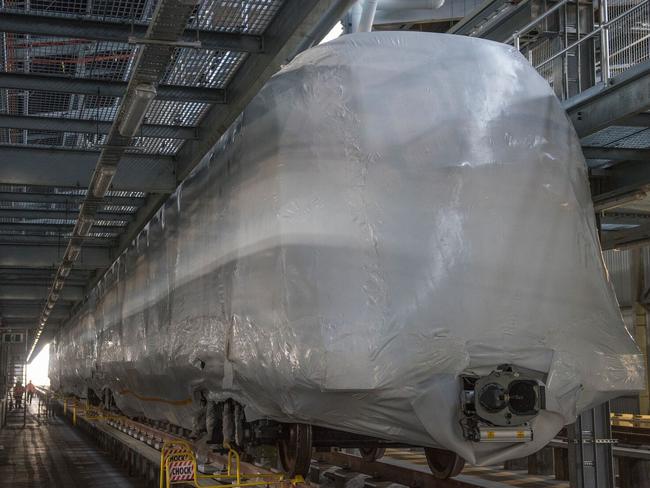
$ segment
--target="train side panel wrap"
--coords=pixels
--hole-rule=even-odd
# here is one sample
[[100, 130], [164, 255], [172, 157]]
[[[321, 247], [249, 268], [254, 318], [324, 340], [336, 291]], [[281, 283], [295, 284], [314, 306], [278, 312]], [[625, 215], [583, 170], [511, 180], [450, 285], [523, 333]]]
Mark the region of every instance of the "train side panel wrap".
[[[401, 442], [453, 450], [472, 463], [491, 463], [527, 455], [542, 447], [581, 411], [613, 397], [644, 388], [643, 358], [625, 327], [601, 256], [585, 165], [578, 138], [552, 90], [519, 53], [507, 45], [467, 37], [407, 32], [351, 34], [303, 52], [270, 80], [206, 158], [181, 185], [90, 294], [88, 300], [58, 334], [52, 354], [52, 384], [70, 394], [110, 388], [124, 413], [166, 420], [189, 428], [201, 395], [212, 400], [233, 399], [245, 406], [246, 418], [308, 423]], [[461, 402], [475, 402], [477, 414], [497, 427], [481, 434], [486, 440], [510, 439], [497, 430], [500, 392], [527, 388], [540, 394], [537, 383], [515, 382], [521, 371], [530, 372], [543, 384], [544, 408], [511, 437], [528, 442], [472, 442], [463, 431]], [[475, 378], [476, 392], [464, 392], [461, 377]], [[516, 370], [497, 370], [506, 363]]]

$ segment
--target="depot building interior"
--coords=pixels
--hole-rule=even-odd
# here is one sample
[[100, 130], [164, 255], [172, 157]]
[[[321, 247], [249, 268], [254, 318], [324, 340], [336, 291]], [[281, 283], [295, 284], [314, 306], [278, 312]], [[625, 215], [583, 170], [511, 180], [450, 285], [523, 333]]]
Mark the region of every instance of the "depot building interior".
[[0, 8], [0, 485], [9, 487], [288, 486], [463, 488], [650, 488], [650, 376], [646, 374], [650, 293], [650, 68], [650, 1], [634, 0], [2, 0]]

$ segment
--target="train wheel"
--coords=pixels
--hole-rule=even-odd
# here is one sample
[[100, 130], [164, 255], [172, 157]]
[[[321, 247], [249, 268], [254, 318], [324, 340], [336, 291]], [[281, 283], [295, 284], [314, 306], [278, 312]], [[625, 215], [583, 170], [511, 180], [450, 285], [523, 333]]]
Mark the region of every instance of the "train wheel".
[[427, 461], [431, 471], [435, 478], [441, 479], [445, 479], [456, 476], [461, 472], [465, 464], [465, 460], [452, 451], [442, 449], [430, 448], [425, 448], [424, 450]]
[[367, 447], [365, 448], [359, 448], [360, 453], [363, 460], [367, 462], [372, 462], [376, 461], [384, 456], [385, 452], [385, 448], [372, 447], [372, 448]]
[[284, 471], [291, 477], [298, 475], [306, 477], [310, 468], [312, 453], [312, 430], [310, 425], [297, 423], [290, 425], [288, 438], [280, 440], [278, 447], [279, 458]]

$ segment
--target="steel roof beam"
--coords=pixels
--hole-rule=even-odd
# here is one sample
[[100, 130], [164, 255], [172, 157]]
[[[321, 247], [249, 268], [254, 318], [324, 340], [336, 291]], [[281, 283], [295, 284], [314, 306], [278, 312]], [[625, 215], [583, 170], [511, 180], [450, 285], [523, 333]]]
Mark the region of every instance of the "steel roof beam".
[[[8, 223], [0, 222], [0, 231], [25, 231], [60, 232], [62, 233], [71, 231], [75, 224], [35, 223]], [[108, 226], [95, 224], [92, 228], [91, 234], [99, 233], [103, 232], [108, 233], [118, 233], [125, 229], [125, 226]], [[62, 239], [69, 239], [66, 237]]]
[[[26, 268], [0, 267], [0, 278], [3, 284], [30, 284], [34, 283], [40, 286], [44, 284], [44, 280], [53, 279], [56, 274], [56, 270], [52, 268]], [[94, 271], [88, 270], [72, 269], [68, 277], [69, 283], [75, 286], [85, 287], [87, 281], [89, 277]]]
[[[6, 281], [2, 284], [9, 286], [14, 286], [12, 285], [21, 286], [27, 286], [36, 287], [40, 289], [42, 288], [44, 282], [50, 279], [54, 279], [54, 276], [48, 276], [44, 275], [40, 280], [28, 277], [24, 278], [19, 281], [7, 282]], [[86, 282], [78, 280], [71, 280], [69, 283], [70, 286], [82, 289], [82, 290], [86, 290]], [[42, 301], [46, 297], [47, 291], [40, 298]]]
[[647, 161], [650, 157], [650, 148], [627, 148], [605, 147], [599, 147], [583, 146], [582, 148], [585, 158], [590, 159], [619, 160], [630, 160]]
[[607, 86], [599, 85], [590, 88], [562, 103], [573, 123], [580, 138], [595, 133], [602, 129], [615, 125], [622, 125], [626, 119], [650, 108], [650, 61], [645, 61], [614, 77]]
[[[29, 286], [21, 284], [8, 284], [4, 283], [0, 285], [0, 300], [32, 300], [43, 301], [48, 293], [50, 287], [44, 286]], [[67, 301], [77, 301], [83, 299], [84, 293], [83, 287], [69, 285], [61, 291], [60, 300]]]
[[[0, 233], [0, 244], [19, 245], [27, 244], [57, 246], [63, 246], [69, 237], [62, 237], [35, 233], [21, 234], [4, 234]], [[100, 247], [110, 248], [115, 246], [117, 242], [115, 238], [106, 238], [88, 237], [84, 245]]]
[[[5, 145], [0, 147], [0, 183], [22, 185], [74, 187], [87, 187], [99, 156], [99, 151], [90, 151], [44, 147], [22, 147]], [[158, 193], [170, 193], [176, 186], [173, 159], [165, 156], [132, 154], [126, 154], [112, 182], [112, 189]]]
[[[4, 267], [0, 266], [0, 276], [4, 279], [19, 279], [25, 276], [41, 276], [43, 275], [54, 276], [56, 270], [48, 267], [38, 268]], [[87, 277], [92, 271], [84, 270], [72, 269], [69, 276], [73, 277], [77, 274], [77, 278]]]
[[[37, 306], [26, 308], [1, 305], [0, 316], [4, 319], [33, 319], [37, 320], [40, 314], [41, 309]], [[51, 312], [49, 317], [53, 319], [66, 319], [69, 315], [69, 309], [55, 309]]]
[[[5, 128], [22, 129], [40, 131], [51, 131], [108, 134], [113, 122], [97, 121], [82, 119], [73, 119], [53, 117], [25, 116], [13, 115], [0, 115], [0, 127]], [[192, 139], [196, 137], [196, 132], [194, 128], [185, 126], [159, 125], [146, 124], [142, 125], [138, 135], [143, 137], [181, 139]]]
[[[0, 201], [40, 203], [47, 204], [62, 204], [64, 205], [75, 204], [77, 209], [79, 203], [86, 197], [83, 195], [71, 195], [59, 193], [12, 192], [0, 192]], [[142, 205], [145, 199], [144, 197], [126, 197], [106, 196], [104, 205], [138, 206]]]
[[646, 112], [642, 112], [623, 119], [620, 121], [620, 125], [624, 126], [641, 127], [650, 127], [650, 113]]
[[603, 250], [616, 249], [624, 249], [645, 246], [650, 242], [650, 225], [645, 224], [633, 229], [612, 231], [603, 231], [602, 234], [601, 245]]
[[[57, 267], [63, 255], [63, 250], [55, 246], [15, 245], [0, 244], [0, 266], [5, 267], [40, 268]], [[81, 250], [80, 258], [75, 264], [75, 268], [80, 269], [96, 269], [106, 267], [110, 265], [113, 257], [111, 252], [108, 248], [90, 247], [86, 247]]]
[[[15, 209], [0, 208], [0, 219], [8, 218], [31, 219], [76, 219], [78, 216], [78, 210], [60, 211], [62, 210], [37, 210], [17, 208]], [[97, 212], [97, 220], [125, 222], [130, 222], [133, 218], [132, 214], [120, 213], [113, 213]]]
[[645, 199], [650, 191], [650, 187], [647, 185], [639, 187], [633, 187], [623, 188], [612, 191], [605, 192], [597, 194], [592, 197], [595, 212], [602, 212], [616, 208], [636, 203]]
[[[26, 319], [14, 318], [9, 319], [5, 317], [2, 321], [3, 328], [8, 329], [12, 329], [17, 330], [24, 329], [31, 330], [35, 328], [35, 324], [33, 320]], [[1, 310], [0, 312], [0, 318], [2, 318]]]
[[[33, 90], [60, 93], [117, 97], [122, 97], [126, 91], [127, 83], [107, 80], [88, 79], [17, 73], [4, 73], [0, 74], [0, 88], [5, 88], [21, 90]], [[168, 85], [157, 86], [157, 99], [167, 101], [190, 102], [198, 102], [218, 104], [226, 103], [226, 90], [222, 89]]]
[[604, 169], [601, 173], [601, 191], [606, 192], [620, 191], [622, 189], [630, 191], [641, 189], [647, 192], [650, 187], [650, 169], [646, 161], [640, 160], [632, 160], [620, 162]]
[[621, 211], [611, 211], [602, 213], [600, 218], [602, 223], [626, 225], [645, 225], [650, 224], [650, 214], [641, 212], [627, 211], [623, 210]]
[[[56, 16], [37, 15], [2, 11], [0, 15], [0, 31], [7, 32], [45, 36], [79, 38], [127, 43], [131, 37], [144, 39], [148, 26], [147, 24], [134, 24], [130, 22], [112, 22], [87, 19]], [[202, 49], [221, 50], [258, 53], [263, 51], [263, 41], [262, 36], [203, 30], [187, 30], [178, 40], [193, 42], [200, 41]]]
[[[33, 90], [60, 93], [117, 97], [123, 96], [126, 90], [127, 83], [114, 81], [63, 77], [17, 73], [0, 73], [0, 88], [7, 88], [21, 90]], [[226, 91], [222, 89], [168, 85], [160, 85], [157, 89], [157, 99], [167, 101], [212, 103], [217, 104], [226, 103]]]

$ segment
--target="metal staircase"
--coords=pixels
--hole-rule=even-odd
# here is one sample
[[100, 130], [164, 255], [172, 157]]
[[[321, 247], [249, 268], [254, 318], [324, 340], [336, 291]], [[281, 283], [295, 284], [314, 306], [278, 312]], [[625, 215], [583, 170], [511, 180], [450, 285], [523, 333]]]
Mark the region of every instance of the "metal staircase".
[[[595, 25], [593, 3], [582, 0], [565, 0], [563, 1], [544, 4], [544, 13], [514, 33], [508, 40], [524, 54], [550, 84], [559, 98], [567, 99], [594, 85], [596, 81], [596, 73], [594, 61], [599, 47], [593, 43], [582, 43], [583, 39], [594, 31]], [[556, 55], [563, 51], [565, 55]]]
[[509, 43], [520, 50], [551, 85], [558, 96], [563, 100], [571, 98], [598, 84], [608, 85], [612, 78], [650, 59], [650, 6], [648, 0], [524, 0], [509, 2], [502, 0], [489, 0], [455, 26], [448, 32]]

